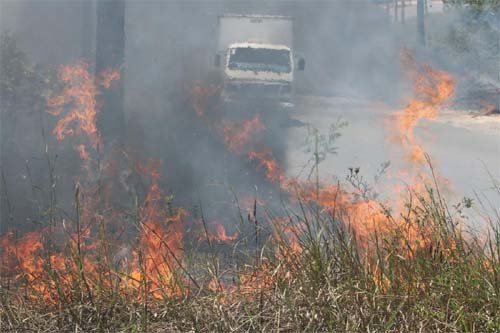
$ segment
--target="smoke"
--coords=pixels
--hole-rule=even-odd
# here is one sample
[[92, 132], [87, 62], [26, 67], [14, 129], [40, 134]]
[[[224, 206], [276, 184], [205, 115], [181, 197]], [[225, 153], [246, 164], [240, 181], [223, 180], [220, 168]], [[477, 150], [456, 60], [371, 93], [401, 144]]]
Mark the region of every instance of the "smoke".
[[[164, 187], [174, 194], [175, 202], [185, 206], [199, 203], [210, 206], [213, 213], [223, 211], [232, 198], [232, 187], [239, 194], [269, 193], [276, 189], [252, 170], [256, 168], [245, 157], [228, 153], [223, 141], [192, 112], [188, 91], [196, 81], [208, 84], [217, 83], [217, 70], [214, 66], [217, 31], [217, 16], [226, 13], [283, 15], [293, 17], [295, 26], [294, 52], [306, 59], [306, 71], [297, 75], [297, 94], [317, 96], [356, 96], [389, 104], [397, 103], [406, 88], [400, 72], [398, 56], [402, 46], [407, 43], [410, 32], [403, 39], [402, 26], [391, 21], [384, 9], [369, 2], [351, 1], [255, 1], [242, 2], [224, 1], [127, 1], [126, 6], [126, 41], [124, 71], [126, 135], [128, 147], [143, 159], [158, 158], [163, 161]], [[95, 32], [95, 26], [83, 22], [90, 17], [81, 14], [83, 2], [22, 1], [18, 2], [2, 2], [2, 31], [10, 30], [21, 50], [27, 54], [32, 62], [53, 68], [79, 60], [89, 50], [82, 50], [83, 40]], [[34, 142], [41, 141], [40, 123], [35, 116], [25, 120], [22, 133], [30, 139], [2, 152], [2, 164], [11, 198], [9, 205], [23, 221], [34, 212], [28, 209], [30, 185], [21, 185], [19, 181], [26, 183], [24, 162], [34, 156], [40, 156], [43, 151]], [[266, 139], [280, 162], [286, 163], [287, 138], [285, 130], [264, 124], [266, 133], [279, 133]], [[57, 172], [73, 176], [76, 168], [71, 158], [59, 158]], [[47, 185], [43, 162], [32, 165], [40, 175], [32, 175], [35, 186]], [[64, 193], [71, 192], [71, 177], [65, 177]], [[8, 154], [13, 151], [22, 157], [14, 158]], [[58, 152], [68, 153], [67, 149]]]

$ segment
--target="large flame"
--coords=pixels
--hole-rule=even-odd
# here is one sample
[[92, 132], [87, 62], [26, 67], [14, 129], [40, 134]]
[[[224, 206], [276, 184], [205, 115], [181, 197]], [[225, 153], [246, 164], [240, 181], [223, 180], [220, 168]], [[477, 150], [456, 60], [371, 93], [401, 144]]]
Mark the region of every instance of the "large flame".
[[48, 112], [57, 116], [62, 115], [53, 130], [54, 134], [58, 140], [63, 140], [67, 135], [71, 135], [83, 133], [87, 135], [94, 147], [100, 142], [100, 138], [98, 130], [96, 126], [97, 115], [99, 110], [96, 100], [100, 87], [107, 88], [111, 86], [112, 82], [120, 78], [120, 71], [109, 69], [103, 72], [96, 78], [89, 70], [89, 65], [84, 62], [78, 62], [78, 64], [62, 66], [59, 71], [59, 79], [64, 87], [60, 93], [50, 98], [47, 103], [49, 108]]
[[217, 127], [217, 131], [223, 138], [226, 145], [230, 151], [235, 152], [242, 152], [256, 135], [264, 130], [264, 127], [260, 120], [259, 116], [257, 115], [252, 118], [245, 120], [240, 123], [224, 119], [222, 120], [221, 125]]
[[402, 55], [404, 68], [412, 82], [413, 90], [413, 97], [408, 103], [405, 109], [399, 111], [394, 114], [396, 122], [396, 130], [393, 134], [393, 141], [399, 144], [405, 149], [406, 157], [409, 162], [421, 164], [425, 163], [425, 151], [415, 137], [414, 130], [420, 119], [432, 119], [438, 116], [439, 107], [451, 97], [454, 91], [454, 81], [452, 76], [445, 72], [437, 70], [426, 64], [421, 64], [417, 62], [408, 50], [404, 50]]
[[[183, 255], [183, 239], [187, 229], [185, 223], [188, 216], [185, 210], [173, 207], [165, 198], [160, 185], [161, 175], [161, 161], [153, 160], [145, 165], [137, 163], [135, 170], [147, 185], [147, 193], [142, 203], [138, 200], [134, 217], [138, 230], [133, 242], [125, 242], [123, 258], [119, 263], [113, 263], [113, 252], [108, 243], [125, 241], [115, 235], [108, 236], [99, 199], [89, 195], [82, 199], [77, 195], [78, 218], [58, 221], [57, 225], [16, 238], [12, 232], [1, 237], [1, 275], [26, 288], [29, 299], [56, 304], [63, 298], [76, 297], [74, 292], [90, 299], [100, 288], [110, 287], [134, 298], [162, 299], [183, 294], [187, 281]], [[317, 210], [318, 215], [334, 217], [334, 223], [343, 223], [353, 231], [360, 246], [368, 251], [374, 238], [390, 234], [396, 230], [406, 235], [401, 241], [408, 250], [408, 256], [431, 241], [432, 219], [421, 221], [421, 225], [410, 225], [400, 214], [404, 207], [403, 202], [396, 202], [396, 213], [392, 219], [380, 209], [380, 202], [356, 197], [338, 185], [311, 184], [287, 177], [270, 150], [259, 141], [259, 134], [266, 129], [257, 116], [238, 122], [218, 118], [215, 111], [212, 115], [206, 104], [208, 100], [216, 99], [221, 87], [196, 84], [191, 90], [193, 109], [224, 142], [228, 151], [239, 154], [263, 170], [268, 180], [276, 183], [291, 197], [297, 196], [301, 202], [311, 203]], [[63, 87], [62, 92], [49, 99], [48, 104], [50, 113], [60, 117], [53, 132], [59, 141], [70, 135], [78, 135], [83, 140], [76, 147], [83, 161], [89, 159], [89, 148], [96, 148], [101, 141], [95, 120], [100, 109], [95, 100], [101, 89], [107, 89], [119, 76], [119, 71], [107, 70], [96, 78], [89, 73], [87, 64], [82, 62], [72, 66], [62, 66], [59, 75]], [[405, 109], [395, 113], [396, 132], [392, 138], [407, 152], [407, 161], [420, 167], [425, 160], [424, 149], [417, 141], [413, 132], [420, 119], [437, 117], [439, 107], [449, 99], [453, 92], [454, 84], [451, 75], [417, 63], [409, 53], [405, 53], [404, 62], [413, 86], [413, 96]], [[276, 256], [280, 261], [292, 262], [304, 252], [300, 237], [306, 228], [300, 221], [293, 221], [289, 218], [278, 217], [270, 220], [268, 224], [274, 227], [272, 238], [276, 243]], [[252, 294], [254, 290], [272, 286], [275, 280], [275, 271], [265, 262], [260, 262], [253, 269], [240, 274], [238, 286], [227, 288], [216, 278], [209, 282], [209, 291], [237, 291]], [[238, 234], [229, 235], [221, 223], [211, 224], [205, 235], [211, 241], [231, 242], [237, 240]], [[124, 221], [124, 215], [111, 211], [112, 221]], [[418, 185], [426, 179], [418, 173], [410, 185]], [[59, 236], [55, 245], [46, 239], [55, 234]], [[247, 205], [257, 207], [257, 199], [253, 198]], [[116, 230], [123, 230], [123, 226], [115, 225]], [[378, 280], [382, 286], [385, 282], [383, 277]], [[402, 175], [409, 176], [404, 169]]]
[[[225, 140], [228, 150], [245, 154], [248, 160], [255, 163], [257, 167], [263, 169], [268, 180], [279, 183], [282, 188], [292, 196], [298, 194], [301, 201], [317, 204], [323, 212], [327, 212], [331, 214], [341, 214], [360, 240], [360, 244], [368, 245], [368, 241], [375, 232], [389, 233], [393, 230], [404, 227], [408, 238], [412, 238], [416, 241], [425, 237], [416, 234], [416, 229], [411, 227], [406, 228], [404, 221], [387, 217], [387, 212], [383, 212], [381, 204], [393, 206], [397, 216], [405, 209], [403, 192], [398, 186], [394, 190], [396, 200], [388, 203], [383, 203], [373, 200], [360, 199], [336, 185], [312, 184], [287, 177], [270, 150], [257, 140], [249, 144], [239, 144], [242, 140], [231, 140], [235, 132], [246, 138], [249, 131], [238, 131], [237, 127], [233, 124], [223, 131], [218, 132]], [[432, 119], [437, 117], [439, 108], [451, 97], [454, 91], [454, 81], [451, 75], [445, 72], [437, 70], [429, 65], [418, 63], [406, 48], [402, 54], [403, 67], [413, 86], [413, 96], [404, 109], [394, 113], [395, 130], [391, 135], [392, 142], [402, 147], [405, 153], [405, 157], [412, 167], [418, 166], [417, 170], [399, 170], [398, 175], [406, 180], [406, 185], [415, 189], [418, 195], [423, 195], [425, 191], [424, 183], [430, 180], [421, 168], [426, 160], [424, 148], [418, 143], [414, 133], [415, 128], [421, 119]], [[198, 83], [193, 90], [198, 93], [198, 98], [194, 98], [194, 109], [198, 115], [206, 116], [208, 107], [203, 101], [207, 91], [215, 94], [215, 90], [207, 88], [201, 89]], [[254, 133], [264, 129], [253, 124]], [[255, 119], [249, 119], [244, 123], [252, 124]], [[224, 118], [217, 120], [222, 123], [227, 122]]]
[[[82, 290], [81, 294], [90, 299], [103, 287], [118, 288], [123, 295], [131, 295], [161, 298], [179, 293], [182, 279], [175, 276], [175, 272], [182, 264], [182, 241], [184, 233], [183, 221], [188, 214], [182, 209], [176, 209], [166, 204], [159, 182], [161, 177], [161, 162], [154, 160], [146, 165], [138, 164], [135, 170], [150, 186], [142, 204], [138, 204], [137, 224], [139, 231], [135, 243], [130, 244], [119, 236], [124, 233], [123, 221], [126, 215], [109, 207], [105, 201], [116, 192], [100, 196], [96, 184], [87, 181], [84, 186], [78, 180], [75, 198], [76, 217], [58, 220], [54, 224], [16, 238], [12, 231], [1, 238], [1, 267], [2, 277], [9, 277], [15, 285], [25, 286], [27, 296], [34, 300], [42, 300], [48, 304], [57, 304], [61, 299], [72, 298]], [[96, 100], [102, 89], [108, 89], [120, 76], [119, 71], [107, 69], [96, 77], [90, 73], [88, 63], [79, 62], [74, 65], [61, 67], [59, 73], [62, 89], [48, 100], [48, 112], [60, 118], [52, 131], [59, 141], [72, 135], [81, 142], [75, 146], [85, 166], [83, 170], [91, 174], [89, 149], [96, 149], [100, 142], [100, 136], [96, 123], [99, 107]], [[126, 242], [116, 254], [114, 245]], [[104, 166], [111, 172], [115, 171], [111, 162]], [[119, 267], [115, 265], [116, 258], [121, 258]]]
[[247, 156], [250, 161], [256, 161], [259, 167], [263, 168], [268, 179], [272, 181], [278, 182], [284, 178], [283, 170], [279, 166], [271, 151], [265, 147], [260, 149], [254, 150], [248, 152]]
[[234, 241], [238, 239], [238, 233], [235, 233], [231, 235], [228, 234], [224, 225], [220, 222], [209, 223], [209, 230], [207, 230], [205, 235], [199, 237], [199, 240], [204, 240], [224, 242], [230, 242]]
[[158, 298], [180, 293], [179, 283], [176, 279], [175, 269], [182, 259], [182, 241], [184, 233], [184, 220], [188, 214], [182, 209], [176, 209], [169, 211], [165, 204], [159, 182], [160, 175], [159, 168], [161, 164], [157, 159], [145, 167], [139, 169], [146, 171], [151, 183], [148, 193], [140, 210], [139, 215], [141, 230], [137, 248], [134, 252], [134, 260], [132, 264], [132, 271], [130, 275], [138, 287], [142, 281], [146, 281], [147, 287], [147, 292]]

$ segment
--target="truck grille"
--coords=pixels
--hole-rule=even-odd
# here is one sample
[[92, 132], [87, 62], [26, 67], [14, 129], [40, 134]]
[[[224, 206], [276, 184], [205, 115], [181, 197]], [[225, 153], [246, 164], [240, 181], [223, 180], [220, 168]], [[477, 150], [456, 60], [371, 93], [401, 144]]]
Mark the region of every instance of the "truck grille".
[[[228, 88], [229, 92], [242, 94], [245, 95], [274, 95], [279, 96], [282, 91], [282, 85], [276, 84], [261, 84], [246, 83], [242, 84], [230, 85]], [[283, 92], [290, 92], [285, 88]]]

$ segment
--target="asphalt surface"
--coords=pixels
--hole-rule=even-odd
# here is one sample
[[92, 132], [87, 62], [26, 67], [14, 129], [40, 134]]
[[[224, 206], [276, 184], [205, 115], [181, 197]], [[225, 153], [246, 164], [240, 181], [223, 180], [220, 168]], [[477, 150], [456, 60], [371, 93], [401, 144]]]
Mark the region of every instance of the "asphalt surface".
[[[396, 110], [377, 103], [349, 98], [302, 97], [298, 99], [293, 118], [310, 126], [291, 127], [288, 134], [289, 146], [287, 157], [288, 164], [287, 171], [290, 176], [306, 179], [313, 165], [311, 161], [315, 149], [314, 140], [308, 133], [312, 133], [311, 128], [317, 128], [320, 135], [328, 135], [330, 124], [349, 123], [337, 131], [341, 135], [333, 141], [337, 153], [327, 153], [325, 159], [319, 163], [320, 180], [324, 183], [342, 181], [350, 173], [349, 168], [360, 168], [360, 173], [369, 183], [374, 184], [374, 177], [378, 172], [382, 163], [390, 161], [390, 165], [376, 187], [383, 195], [392, 193], [390, 189], [395, 185], [406, 184], [409, 180], [399, 176], [401, 171], [420, 172], [428, 172], [427, 166], [415, 167], [404, 160], [405, 149], [390, 140], [394, 125], [391, 116]], [[479, 199], [486, 206], [485, 211], [490, 215], [500, 211], [500, 194], [492, 188], [493, 180], [500, 181], [500, 116], [476, 116], [465, 111], [442, 109], [436, 119], [426, 119], [419, 122], [414, 132], [419, 144], [431, 157], [436, 173], [445, 178], [451, 186], [447, 197], [449, 204], [456, 204], [464, 197], [474, 198], [479, 212]]]

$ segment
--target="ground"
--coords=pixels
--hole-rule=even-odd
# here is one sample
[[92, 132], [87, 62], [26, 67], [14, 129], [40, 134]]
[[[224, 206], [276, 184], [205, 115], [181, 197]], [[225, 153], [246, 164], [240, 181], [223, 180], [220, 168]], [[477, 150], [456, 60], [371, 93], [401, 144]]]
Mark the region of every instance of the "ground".
[[[403, 168], [401, 147], [390, 142], [390, 134], [395, 123], [391, 122], [391, 115], [398, 110], [362, 99], [335, 97], [300, 97], [292, 117], [319, 129], [320, 133], [326, 134], [330, 125], [342, 121], [347, 121], [348, 125], [340, 129], [341, 136], [334, 142], [339, 154], [329, 154], [324, 161], [320, 163], [320, 174], [323, 179], [332, 183], [334, 174], [341, 179], [349, 174], [349, 167], [359, 167], [360, 171], [369, 182], [373, 182], [373, 178], [382, 163], [390, 161], [391, 165], [387, 171], [386, 178], [392, 178], [399, 168]], [[489, 173], [498, 179], [500, 175], [500, 116], [482, 116], [463, 110], [453, 110], [443, 107], [436, 118], [421, 120], [415, 130], [417, 140], [430, 155], [436, 168], [445, 177], [449, 179], [452, 186], [451, 200], [458, 201], [465, 196], [475, 198], [478, 194], [482, 199], [487, 198], [499, 212], [500, 206], [497, 195], [491, 188], [492, 181]], [[312, 156], [312, 152], [304, 153], [304, 142], [308, 132], [307, 127], [293, 127], [289, 130], [288, 170], [289, 176], [307, 177], [312, 164], [302, 171], [303, 167]], [[396, 177], [395, 181], [401, 184], [404, 180]]]

